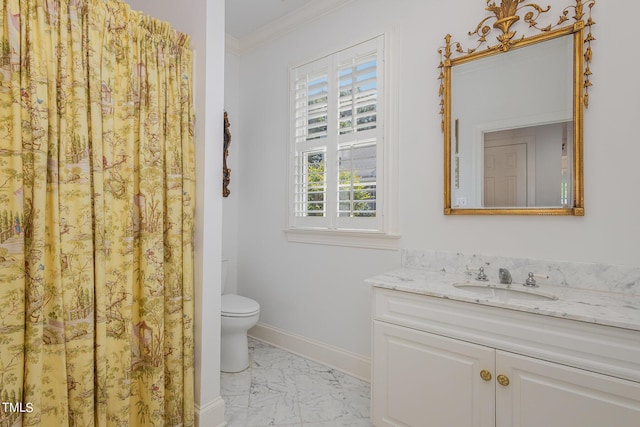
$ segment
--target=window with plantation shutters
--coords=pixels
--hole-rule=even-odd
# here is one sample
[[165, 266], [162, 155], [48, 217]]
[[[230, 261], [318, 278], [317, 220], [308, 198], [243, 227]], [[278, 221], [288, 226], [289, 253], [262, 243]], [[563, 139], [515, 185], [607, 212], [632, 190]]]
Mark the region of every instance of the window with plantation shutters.
[[382, 213], [383, 129], [384, 36], [380, 36], [311, 62], [290, 69], [291, 131], [289, 174], [289, 228], [313, 229], [383, 231]]

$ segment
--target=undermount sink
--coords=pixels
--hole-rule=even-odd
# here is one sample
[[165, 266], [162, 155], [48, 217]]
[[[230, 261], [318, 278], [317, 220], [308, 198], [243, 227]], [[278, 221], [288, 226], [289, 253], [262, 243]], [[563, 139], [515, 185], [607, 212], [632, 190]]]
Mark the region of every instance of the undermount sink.
[[[558, 298], [554, 295], [526, 288], [520, 285], [501, 285], [469, 282], [462, 282], [453, 284], [455, 288], [482, 296], [494, 297], [503, 300], [526, 300], [549, 301], [557, 300]], [[514, 287], [519, 286], [519, 288]]]

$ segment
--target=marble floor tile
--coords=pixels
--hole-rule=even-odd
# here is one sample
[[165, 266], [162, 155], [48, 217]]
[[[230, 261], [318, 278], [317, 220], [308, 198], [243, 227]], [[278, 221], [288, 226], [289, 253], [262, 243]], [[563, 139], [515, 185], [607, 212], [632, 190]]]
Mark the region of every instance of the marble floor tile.
[[370, 407], [370, 387], [368, 383], [316, 362], [298, 356], [255, 339], [249, 338], [250, 364], [248, 369], [239, 373], [221, 373], [221, 394], [225, 401], [225, 419], [229, 427], [359, 427], [372, 426], [369, 419]]
[[249, 394], [243, 395], [227, 395], [223, 396], [225, 403], [225, 419], [228, 426], [246, 426], [248, 417], [249, 409], [248, 407], [249, 403]]
[[251, 370], [246, 370], [241, 372], [232, 374], [228, 373], [221, 373], [221, 394], [229, 396], [240, 395], [244, 394], [248, 395], [250, 391], [251, 381]]

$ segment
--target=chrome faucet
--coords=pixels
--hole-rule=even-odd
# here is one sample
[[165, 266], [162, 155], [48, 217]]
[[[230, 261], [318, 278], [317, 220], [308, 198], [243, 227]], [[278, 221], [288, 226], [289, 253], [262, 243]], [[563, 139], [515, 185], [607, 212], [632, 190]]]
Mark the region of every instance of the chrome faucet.
[[510, 271], [505, 268], [500, 268], [499, 271], [499, 280], [501, 284], [511, 284], [512, 282], [512, 277]]

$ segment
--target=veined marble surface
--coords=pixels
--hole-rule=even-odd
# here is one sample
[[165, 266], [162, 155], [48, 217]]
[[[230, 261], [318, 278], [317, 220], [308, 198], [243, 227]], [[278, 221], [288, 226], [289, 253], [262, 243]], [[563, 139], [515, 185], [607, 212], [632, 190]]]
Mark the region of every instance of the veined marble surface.
[[[432, 253], [405, 250], [403, 254], [403, 268], [369, 278], [366, 283], [378, 287], [491, 306], [640, 331], [640, 273], [631, 268], [621, 268], [604, 284], [599, 284], [588, 272], [601, 277], [607, 271], [595, 267], [591, 270], [585, 266], [585, 271], [580, 270], [578, 263], [570, 266], [576, 270], [559, 270], [553, 265], [544, 265], [543, 261], [509, 259], [504, 257], [467, 256], [442, 252]], [[456, 288], [453, 284], [467, 282], [477, 284], [494, 284], [499, 287], [498, 272], [499, 267], [509, 268], [513, 278], [512, 288], [519, 291], [554, 295], [557, 300], [530, 300], [482, 295], [475, 292]], [[540, 287], [531, 289], [521, 286], [530, 270], [538, 276], [549, 275], [549, 279], [536, 278]], [[475, 280], [477, 268], [483, 266], [490, 282], [479, 282]], [[612, 271], [619, 267], [610, 267]]]
[[453, 252], [404, 249], [402, 253], [402, 266], [436, 272], [476, 275], [479, 268], [483, 267], [491, 282], [498, 282], [498, 268], [507, 268], [511, 273], [514, 283], [524, 283], [529, 272], [533, 272], [540, 286], [551, 285], [608, 292], [616, 292], [628, 295], [640, 295], [640, 268], [636, 267], [601, 264], [542, 260], [475, 254], [466, 254]]
[[221, 394], [225, 401], [225, 418], [228, 427], [265, 427], [269, 426], [294, 427], [370, 427], [370, 387], [369, 383], [347, 375], [337, 370], [298, 356], [255, 339], [249, 338], [250, 367], [246, 370], [238, 373], [221, 373]]

